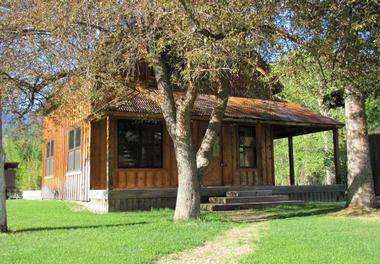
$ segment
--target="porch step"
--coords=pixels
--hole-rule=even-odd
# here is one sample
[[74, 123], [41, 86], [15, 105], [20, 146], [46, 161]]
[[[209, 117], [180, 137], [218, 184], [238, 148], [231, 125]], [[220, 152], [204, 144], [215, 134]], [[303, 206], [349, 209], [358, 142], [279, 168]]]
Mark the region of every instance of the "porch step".
[[245, 203], [264, 202], [285, 201], [289, 200], [288, 195], [261, 195], [259, 196], [250, 196], [244, 197], [246, 196], [240, 197], [210, 197], [209, 200], [210, 203], [219, 204], [228, 204]]
[[226, 196], [229, 197], [244, 197], [261, 196], [267, 196], [272, 195], [272, 190], [251, 190], [247, 191], [230, 191], [226, 192]]
[[201, 204], [201, 210], [214, 211], [238, 210], [254, 209], [258, 209], [274, 207], [284, 205], [300, 205], [304, 204], [304, 201], [300, 200], [289, 200], [285, 201], [281, 201], [261, 202], [239, 203], [220, 204], [210, 203]]

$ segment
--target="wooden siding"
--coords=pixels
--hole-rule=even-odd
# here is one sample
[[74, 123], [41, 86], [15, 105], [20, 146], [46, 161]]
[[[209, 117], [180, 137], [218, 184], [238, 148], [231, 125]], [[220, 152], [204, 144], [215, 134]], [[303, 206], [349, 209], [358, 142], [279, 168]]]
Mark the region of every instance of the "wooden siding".
[[91, 169], [91, 174], [90, 185], [92, 190], [101, 190], [107, 188], [107, 182], [106, 173], [107, 159], [106, 155], [107, 151], [106, 146], [107, 148], [106, 125], [106, 119], [102, 119], [97, 121], [93, 121], [91, 125], [91, 156], [90, 154], [92, 164]]
[[[118, 168], [117, 159], [117, 120], [124, 118], [121, 116], [112, 116], [109, 118], [110, 140], [107, 145], [107, 124], [105, 119], [92, 123], [91, 172], [91, 189], [122, 189], [168, 188], [177, 186], [178, 182], [176, 162], [174, 150], [172, 142], [165, 128], [163, 132], [163, 168]], [[256, 124], [257, 146], [257, 168], [239, 168], [238, 124], [234, 123], [227, 123], [223, 125], [220, 137], [221, 147], [220, 159], [214, 159], [212, 166], [213, 168], [205, 178], [203, 182], [203, 186], [217, 186], [226, 185], [243, 186], [266, 185], [274, 185], [273, 135], [271, 124]], [[194, 120], [192, 124], [195, 145], [199, 146], [201, 139], [201, 127], [204, 127], [207, 122]], [[107, 186], [107, 167], [111, 166], [110, 177], [110, 184], [113, 186]], [[111, 153], [113, 157], [109, 162], [112, 164], [107, 165], [107, 153]], [[215, 173], [217, 166], [220, 166], [217, 174]], [[108, 144], [109, 152], [105, 149]]]
[[174, 150], [171, 140], [164, 126], [163, 131], [163, 164], [162, 168], [118, 168], [117, 159], [118, 155], [117, 150], [117, 118], [110, 118], [110, 124], [111, 134], [110, 151], [113, 155], [112, 172], [112, 189], [139, 188], [149, 188], [172, 187], [176, 187], [178, 182], [177, 177], [177, 171]]
[[[88, 200], [88, 196], [90, 173], [90, 141], [91, 129], [88, 122], [77, 120], [83, 120], [80, 118], [67, 118], [67, 113], [57, 111], [44, 119], [43, 130], [42, 163], [42, 195], [44, 199], [48, 199], [52, 198], [61, 199], [86, 201]], [[71, 173], [67, 174], [68, 137], [69, 130], [79, 126], [81, 129], [81, 144], [80, 142], [81, 162], [80, 170], [75, 174]], [[53, 158], [54, 160], [53, 175], [49, 176], [45, 176], [46, 166], [45, 158], [46, 156], [46, 143], [50, 140], [54, 140], [54, 149]]]
[[[274, 171], [273, 148], [273, 139], [272, 126], [265, 124], [257, 124], [256, 127], [257, 157], [257, 168], [239, 168], [238, 125], [229, 123], [230, 124], [224, 124], [222, 128], [223, 146], [223, 171], [224, 185], [244, 186], [261, 185], [274, 185]], [[248, 123], [243, 125], [249, 125]]]

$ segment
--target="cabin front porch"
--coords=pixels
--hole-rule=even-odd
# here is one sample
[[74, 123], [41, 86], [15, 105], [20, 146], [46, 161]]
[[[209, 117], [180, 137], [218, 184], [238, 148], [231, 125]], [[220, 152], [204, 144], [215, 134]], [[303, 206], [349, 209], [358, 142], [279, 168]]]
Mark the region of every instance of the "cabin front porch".
[[[227, 196], [232, 197], [236, 197], [236, 192], [245, 192], [242, 194], [249, 192], [257, 192], [252, 196], [265, 197], [271, 196], [274, 198], [269, 202], [274, 202], [273, 205], [279, 205], [275, 202], [282, 202], [282, 204], [299, 204], [303, 201], [322, 201], [324, 202], [345, 200], [345, 185], [341, 184], [335, 185], [311, 185], [281, 186], [213, 186], [201, 188], [202, 206], [203, 209], [213, 209], [208, 206], [210, 199], [218, 198], [222, 199]], [[174, 208], [176, 200], [177, 188], [152, 188], [150, 189], [111, 190], [90, 190], [89, 195], [90, 202], [86, 203], [87, 206], [94, 210], [106, 212], [121, 211], [148, 210], [155, 208]], [[227, 201], [219, 204], [232, 204]], [[227, 208], [225, 207], [219, 207], [219, 210]], [[260, 208], [259, 203], [256, 207], [250, 208]], [[257, 202], [266, 202], [259, 199]], [[238, 209], [248, 209], [239, 207]], [[267, 206], [269, 204], [262, 204]], [[228, 208], [230, 210], [235, 208]]]

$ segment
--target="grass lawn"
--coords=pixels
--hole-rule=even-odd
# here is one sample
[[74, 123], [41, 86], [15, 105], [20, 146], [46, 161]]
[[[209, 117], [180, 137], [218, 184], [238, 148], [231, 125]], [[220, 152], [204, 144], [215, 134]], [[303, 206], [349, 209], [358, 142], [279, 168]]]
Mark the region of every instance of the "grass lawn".
[[[52, 201], [8, 201], [9, 226], [15, 233], [0, 236], [0, 263], [137, 263], [148, 263], [165, 255], [201, 245], [205, 241], [213, 238], [224, 230], [237, 226], [237, 224], [218, 214], [202, 214], [202, 220], [172, 224], [173, 210], [158, 210], [147, 212], [96, 214], [85, 211], [75, 211], [76, 205], [68, 202]], [[344, 208], [344, 203], [308, 203], [303, 206], [290, 206], [251, 211], [251, 220], [265, 220], [264, 224], [250, 223], [259, 229], [259, 239], [251, 243], [255, 251], [244, 257], [241, 263], [334, 263], [338, 264], [367, 263], [380, 263], [380, 211], [367, 216], [355, 217], [342, 216], [340, 210]]]
[[369, 216], [357, 217], [347, 217], [339, 216], [339, 212], [335, 213], [344, 207], [344, 203], [309, 203], [304, 206], [292, 207], [281, 207], [253, 212], [265, 215], [270, 219], [267, 223], [269, 228], [262, 230], [260, 240], [254, 244], [255, 252], [244, 258], [242, 263], [258, 263], [262, 264], [269, 263], [334, 263], [338, 264], [369, 263], [380, 263], [380, 212], [373, 213]]
[[200, 245], [206, 240], [211, 239], [216, 235], [234, 224], [223, 217], [213, 214], [206, 214], [202, 216], [202, 220], [173, 224], [172, 220], [173, 210], [159, 210], [148, 212], [114, 213], [108, 214], [96, 214], [85, 211], [73, 211], [74, 204], [57, 201], [32, 201], [12, 200], [7, 202], [9, 227], [14, 230], [15, 234], [0, 235], [0, 264], [10, 263], [15, 264], [24, 263], [148, 263], [165, 254], [171, 253]]

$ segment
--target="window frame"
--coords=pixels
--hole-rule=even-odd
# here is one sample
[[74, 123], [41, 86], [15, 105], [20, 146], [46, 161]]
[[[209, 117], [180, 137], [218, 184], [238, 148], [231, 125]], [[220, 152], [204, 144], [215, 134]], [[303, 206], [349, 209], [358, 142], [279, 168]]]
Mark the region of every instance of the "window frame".
[[[164, 151], [163, 147], [164, 143], [164, 135], [163, 122], [160, 120], [152, 120], [130, 119], [118, 119], [117, 122], [117, 159], [116, 163], [118, 169], [163, 169], [163, 161]], [[137, 149], [137, 156], [136, 165], [129, 166], [125, 164], [121, 164], [120, 158], [120, 152], [122, 147], [120, 141], [120, 131], [121, 123], [130, 123], [138, 121], [142, 123], [136, 124], [137, 128], [136, 129], [138, 136], [138, 144], [133, 144]], [[143, 125], [148, 125], [143, 123], [145, 121], [155, 121], [160, 128], [161, 136], [161, 140], [160, 144], [156, 144], [152, 143], [148, 144], [143, 142], [142, 132], [143, 130]], [[143, 147], [152, 147], [150, 148], [159, 147], [160, 149], [160, 157], [158, 166], [142, 166], [142, 151]]]
[[45, 170], [44, 177], [52, 177], [54, 174], [54, 140], [50, 139], [48, 140], [47, 141], [45, 147]]
[[[238, 160], [239, 168], [244, 169], [256, 169], [258, 168], [257, 151], [257, 135], [256, 126], [248, 125], [239, 125], [238, 128]], [[240, 137], [240, 130], [241, 128], [250, 129], [252, 129], [254, 140], [254, 145], [250, 146], [241, 145], [240, 142], [241, 142]], [[253, 161], [253, 166], [241, 166], [241, 153], [240, 151], [242, 147], [244, 151], [244, 153], [246, 153], [246, 149], [252, 149], [253, 153], [254, 160]]]
[[[73, 128], [68, 131], [68, 139], [67, 144], [68, 148], [67, 153], [67, 172], [69, 173], [81, 171], [81, 149], [80, 151], [81, 145], [81, 128], [82, 127], [78, 126]], [[73, 140], [73, 146], [71, 149], [70, 144], [70, 135], [73, 131], [74, 135]], [[73, 159], [73, 168], [70, 168], [70, 154], [72, 154], [72, 152], [74, 156]], [[76, 162], [76, 154], [78, 154], [79, 158], [78, 161], [78, 165]], [[77, 138], [79, 135], [79, 142], [77, 142]]]

